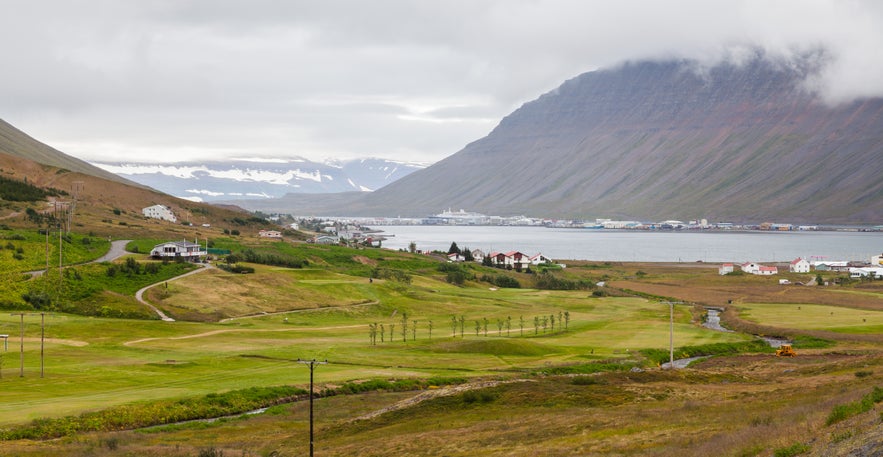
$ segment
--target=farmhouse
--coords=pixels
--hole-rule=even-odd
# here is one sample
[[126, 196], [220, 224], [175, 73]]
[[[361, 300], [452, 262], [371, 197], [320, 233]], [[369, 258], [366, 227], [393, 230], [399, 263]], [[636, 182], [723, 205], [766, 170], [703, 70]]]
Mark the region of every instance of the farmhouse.
[[720, 275], [724, 275], [735, 272], [734, 271], [734, 264], [730, 263], [723, 263], [719, 268], [719, 273]]
[[180, 259], [188, 261], [198, 261], [201, 256], [207, 255], [207, 251], [203, 250], [199, 244], [185, 241], [169, 242], [156, 245], [150, 253], [151, 257], [159, 259]]
[[145, 217], [169, 221], [174, 223], [177, 222], [177, 218], [169, 207], [162, 205], [157, 204], [152, 206], [148, 207], [142, 209], [142, 213]]
[[263, 238], [271, 238], [282, 239], [282, 234], [280, 231], [272, 230], [260, 230], [259, 232], [259, 236]]
[[774, 275], [778, 273], [777, 267], [773, 266], [766, 266], [751, 262], [740, 265], [742, 271], [752, 274], [757, 275]]
[[518, 270], [529, 268], [530, 264], [530, 258], [526, 255], [517, 251], [511, 251], [506, 253], [497, 252], [493, 252], [488, 256], [491, 258], [491, 262], [494, 266]]
[[471, 252], [474, 261], [480, 263], [482, 263], [486, 254], [480, 249], [476, 249]]
[[810, 264], [806, 259], [798, 258], [792, 261], [791, 260], [789, 267], [789, 271], [793, 273], [806, 273], [810, 272]]

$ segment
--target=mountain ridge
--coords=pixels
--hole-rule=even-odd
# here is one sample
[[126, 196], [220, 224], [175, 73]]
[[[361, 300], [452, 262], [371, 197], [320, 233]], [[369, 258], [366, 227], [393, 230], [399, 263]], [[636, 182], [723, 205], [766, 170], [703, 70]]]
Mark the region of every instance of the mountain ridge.
[[93, 165], [126, 178], [179, 197], [198, 201], [215, 202], [228, 202], [249, 198], [269, 198], [280, 197], [290, 192], [313, 194], [318, 193], [335, 193], [351, 191], [367, 192], [375, 190], [412, 172], [424, 168], [423, 164], [376, 158], [367, 158], [328, 162], [316, 162], [301, 158], [282, 160], [239, 159], [161, 164], [129, 162], [106, 163], [97, 161]]
[[[279, 210], [329, 211], [350, 215], [399, 215], [422, 216], [447, 206], [493, 214], [529, 214], [546, 217], [583, 218], [607, 217], [649, 220], [702, 218], [737, 221], [786, 219], [796, 222], [827, 223], [876, 223], [883, 212], [883, 161], [883, 98], [864, 99], [832, 107], [806, 88], [806, 81], [819, 69], [812, 59], [781, 63], [759, 56], [743, 65], [723, 64], [698, 72], [695, 61], [635, 61], [616, 68], [586, 73], [571, 79], [506, 116], [492, 132], [445, 159], [341, 207], [321, 209], [321, 197], [313, 196], [314, 205], [289, 195], [273, 204]], [[239, 202], [251, 210], [253, 202]], [[262, 210], [271, 209], [264, 201]]]

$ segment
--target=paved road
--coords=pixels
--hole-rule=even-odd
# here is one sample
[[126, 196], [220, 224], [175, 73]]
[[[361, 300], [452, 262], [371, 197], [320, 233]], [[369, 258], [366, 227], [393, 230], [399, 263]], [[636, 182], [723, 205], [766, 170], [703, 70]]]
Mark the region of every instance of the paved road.
[[125, 247], [131, 240], [115, 240], [117, 241], [112, 241], [110, 250], [103, 256], [89, 263], [110, 262], [126, 254]]
[[[111, 242], [111, 247], [107, 253], [101, 257], [92, 261], [86, 263], [86, 264], [93, 263], [110, 262], [126, 254], [125, 247], [131, 240], [117, 240]], [[25, 272], [34, 278], [42, 276], [45, 272], [45, 270], [38, 270], [34, 271]], [[71, 266], [70, 264], [65, 266]]]

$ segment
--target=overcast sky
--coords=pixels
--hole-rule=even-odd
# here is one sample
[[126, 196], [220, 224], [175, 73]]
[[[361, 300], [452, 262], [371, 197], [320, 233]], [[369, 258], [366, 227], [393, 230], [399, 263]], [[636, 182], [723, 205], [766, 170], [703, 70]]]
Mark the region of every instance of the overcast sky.
[[858, 96], [883, 95], [883, 3], [878, 0], [713, 1], [451, 0], [423, 1], [222, 1], [154, 1], [0, 0], [0, 102], [0, 118], [70, 155], [89, 161], [171, 162], [220, 158], [338, 158], [376, 157], [429, 162], [440, 160], [488, 133], [507, 113], [581, 73], [640, 58], [695, 58], [707, 63], [742, 55], [757, 46], [779, 57], [823, 47], [830, 62], [817, 84], [833, 103]]

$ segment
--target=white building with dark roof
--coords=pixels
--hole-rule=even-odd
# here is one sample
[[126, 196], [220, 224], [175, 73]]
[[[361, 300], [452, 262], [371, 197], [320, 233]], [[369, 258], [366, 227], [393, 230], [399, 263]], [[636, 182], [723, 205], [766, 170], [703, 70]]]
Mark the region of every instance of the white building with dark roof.
[[142, 213], [145, 217], [169, 221], [175, 223], [177, 222], [177, 218], [170, 208], [166, 206], [157, 204], [152, 206], [148, 207], [142, 209]]

